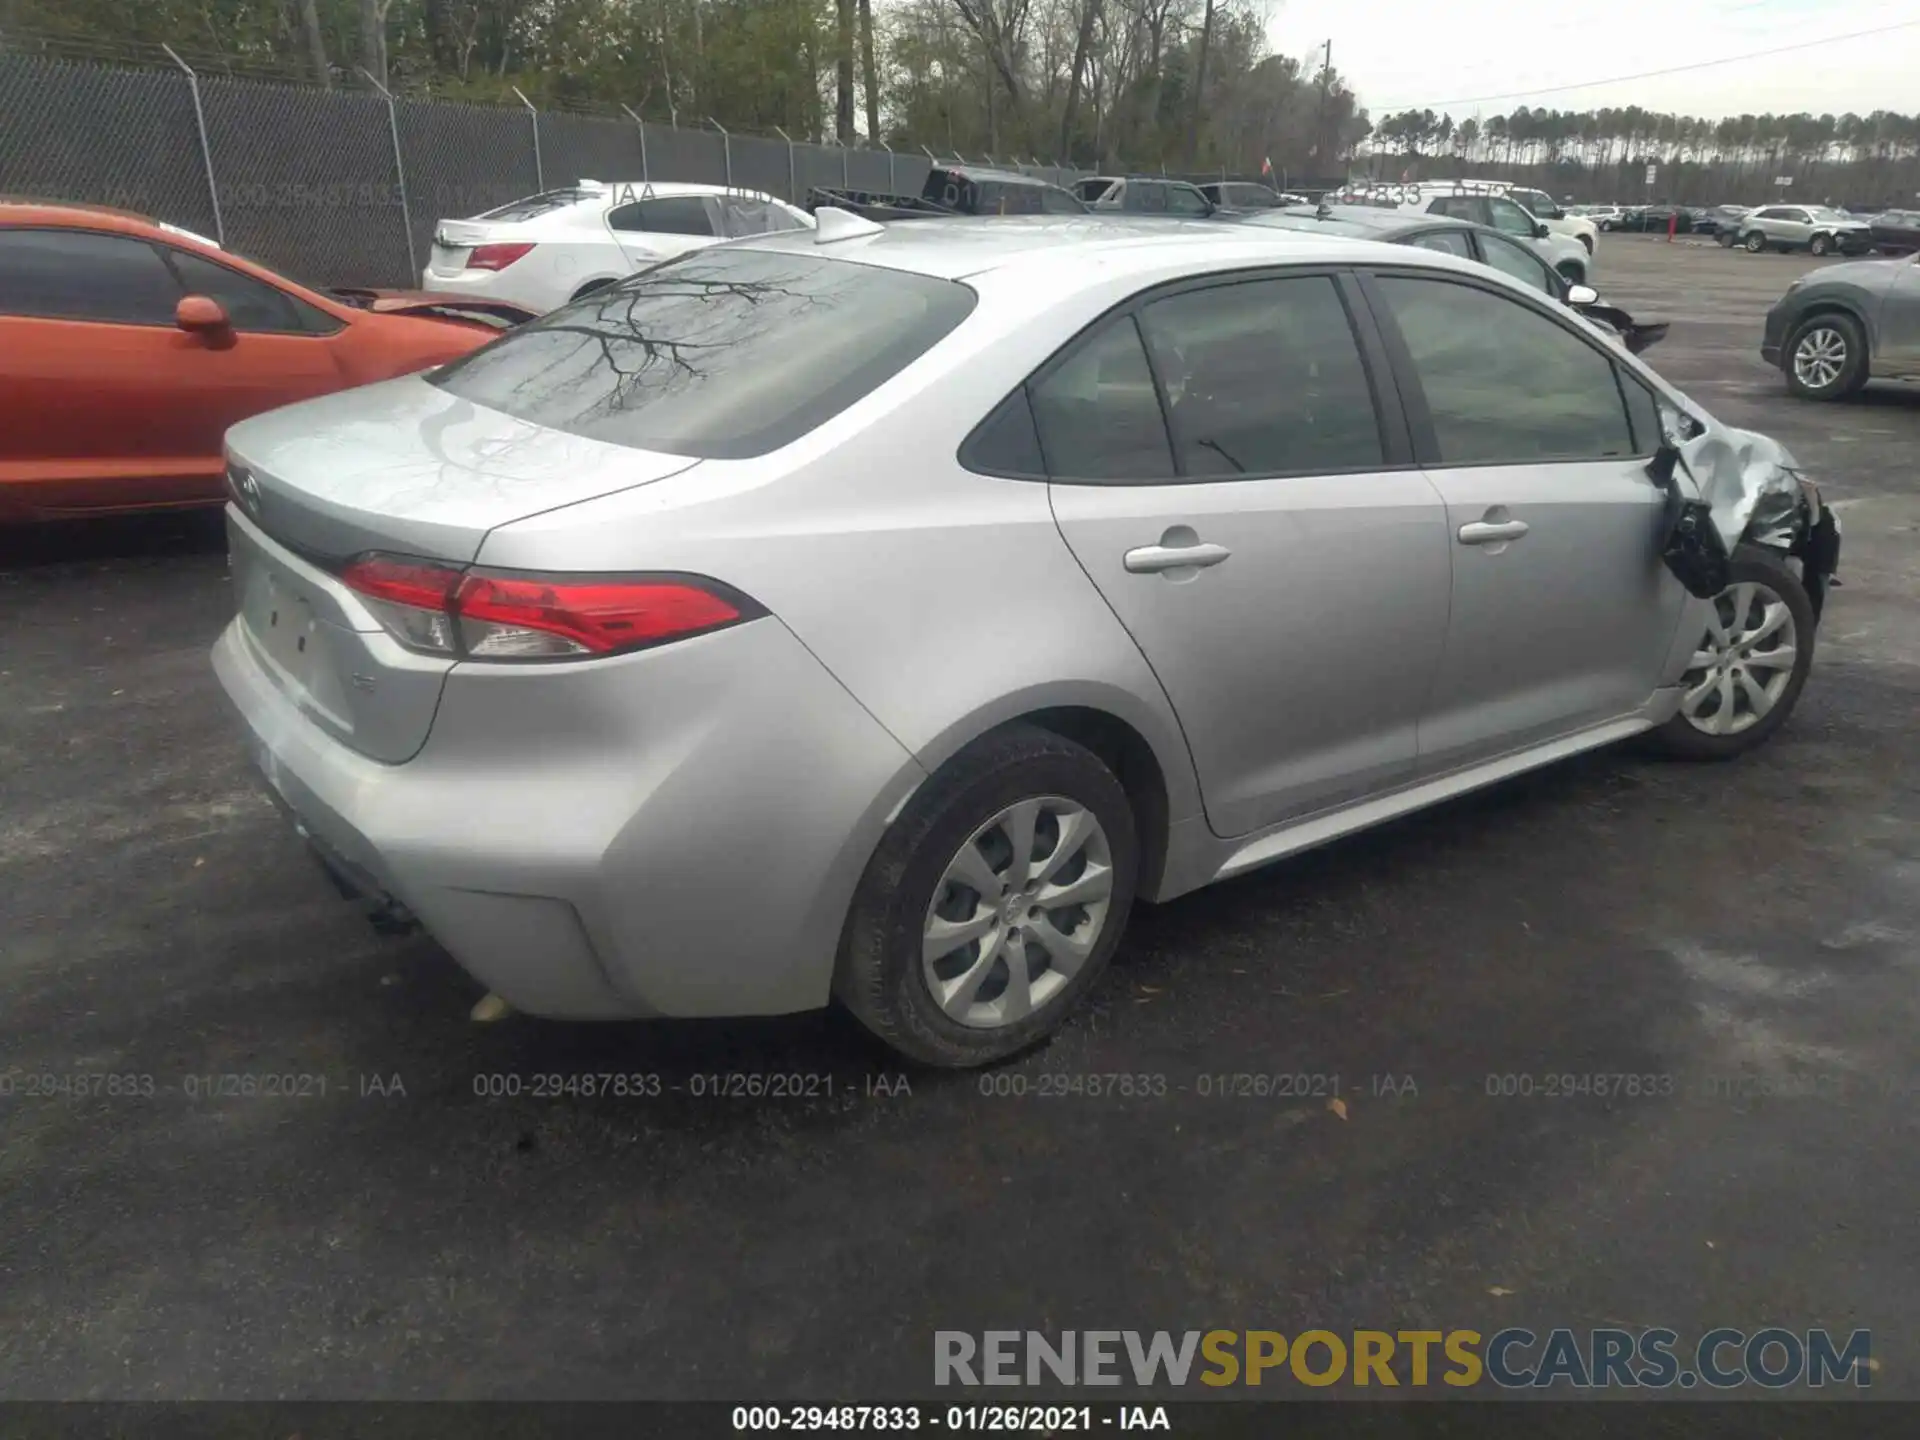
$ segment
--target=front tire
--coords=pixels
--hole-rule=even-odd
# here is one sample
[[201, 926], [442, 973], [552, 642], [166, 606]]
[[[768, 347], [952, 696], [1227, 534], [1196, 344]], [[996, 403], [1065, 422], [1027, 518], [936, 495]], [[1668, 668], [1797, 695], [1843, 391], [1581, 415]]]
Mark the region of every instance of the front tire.
[[1594, 252], [1594, 239], [1586, 234], [1582, 234], [1576, 237], [1586, 251], [1590, 258]]
[[1748, 233], [1743, 242], [1746, 252], [1753, 254], [1762, 253], [1766, 247], [1765, 235], [1758, 231]]
[[1706, 626], [1682, 682], [1685, 690], [1680, 711], [1648, 737], [1657, 750], [1680, 759], [1726, 761], [1748, 753], [1764, 743], [1788, 718], [1804, 687], [1813, 659], [1816, 621], [1809, 597], [1797, 576], [1777, 554], [1763, 547], [1743, 543], [1731, 558], [1729, 585], [1715, 600]]
[[960, 753], [918, 791], [876, 849], [850, 907], [834, 987], [839, 1000], [879, 1039], [913, 1061], [945, 1068], [975, 1067], [1006, 1059], [1040, 1042], [1058, 1028], [1096, 982], [1121, 940], [1137, 885], [1139, 850], [1132, 809], [1121, 783], [1091, 750], [1038, 727], [1014, 725], [985, 737]]
[[1790, 393], [1809, 400], [1829, 401], [1847, 398], [1862, 389], [1868, 378], [1867, 343], [1862, 327], [1849, 315], [1833, 312], [1811, 316], [1793, 329], [1783, 350], [1782, 367]]
[[1569, 260], [1561, 262], [1556, 268], [1558, 272], [1569, 284], [1582, 285], [1586, 283], [1586, 271], [1584, 266], [1580, 265], [1577, 261]]
[[1830, 252], [1832, 245], [1830, 238], [1823, 234], [1815, 234], [1809, 242], [1809, 252], [1816, 257], [1824, 257]]

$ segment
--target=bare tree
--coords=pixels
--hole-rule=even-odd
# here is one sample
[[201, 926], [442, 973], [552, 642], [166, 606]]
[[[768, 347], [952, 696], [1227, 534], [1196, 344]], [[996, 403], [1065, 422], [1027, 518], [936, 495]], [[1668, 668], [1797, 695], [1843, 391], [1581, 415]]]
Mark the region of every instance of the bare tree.
[[869, 144], [881, 144], [879, 104], [879, 79], [875, 58], [874, 31], [871, 0], [858, 0], [858, 7], [866, 115]]
[[854, 92], [855, 0], [836, 0], [836, 14], [837, 24], [835, 54], [836, 84], [836, 138], [841, 145], [850, 145], [854, 139], [854, 119], [855, 107]]
[[306, 47], [315, 79], [324, 86], [331, 86], [331, 69], [320, 24], [316, 0], [297, 0], [298, 26]]

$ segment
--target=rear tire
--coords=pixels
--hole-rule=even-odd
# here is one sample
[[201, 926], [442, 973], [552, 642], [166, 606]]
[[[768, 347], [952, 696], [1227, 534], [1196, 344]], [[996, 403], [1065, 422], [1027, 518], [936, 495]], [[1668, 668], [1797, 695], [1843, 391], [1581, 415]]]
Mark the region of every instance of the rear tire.
[[[835, 995], [869, 1031], [900, 1054], [931, 1067], [964, 1068], [995, 1063], [1037, 1044], [1057, 1029], [1096, 983], [1119, 944], [1135, 894], [1139, 851], [1132, 808], [1119, 781], [1095, 754], [1074, 742], [1031, 725], [1013, 725], [982, 738], [956, 756], [916, 793], [877, 847], [850, 907], [835, 979]], [[1021, 861], [1014, 840], [1024, 815], [1030, 853]]]
[[1766, 248], [1766, 238], [1760, 231], [1754, 231], [1749, 233], [1744, 237], [1743, 244], [1747, 252], [1753, 254], [1762, 253]]
[[615, 278], [602, 278], [587, 282], [574, 292], [569, 301], [575, 301], [606, 288], [616, 283]]
[[1782, 352], [1781, 364], [1789, 392], [1801, 398], [1820, 401], [1842, 400], [1858, 392], [1869, 379], [1867, 344], [1863, 328], [1851, 315], [1832, 311], [1817, 314], [1800, 322], [1790, 334]]
[[[1788, 719], [1803, 689], [1813, 660], [1816, 624], [1811, 602], [1799, 579], [1781, 558], [1764, 547], [1743, 543], [1731, 556], [1730, 584], [1714, 602], [1715, 616], [1703, 633], [1682, 685], [1688, 687], [1682, 710], [1647, 736], [1652, 749], [1675, 758], [1712, 761], [1730, 760], [1758, 748]], [[1752, 697], [1765, 696], [1764, 711]]]

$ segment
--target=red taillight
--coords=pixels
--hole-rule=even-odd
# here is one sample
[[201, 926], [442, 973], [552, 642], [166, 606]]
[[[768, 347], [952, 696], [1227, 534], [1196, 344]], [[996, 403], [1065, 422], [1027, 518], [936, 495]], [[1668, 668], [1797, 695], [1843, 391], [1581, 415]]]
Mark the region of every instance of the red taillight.
[[480, 245], [471, 251], [465, 263], [468, 270], [500, 271], [515, 263], [536, 247], [531, 243], [497, 243]]
[[678, 576], [554, 577], [495, 571], [471, 571], [373, 553], [351, 561], [342, 572], [343, 582], [367, 599], [369, 608], [396, 639], [416, 650], [465, 660], [535, 660], [581, 658], [617, 653], [703, 633], [761, 613], [750, 600], [710, 581]]

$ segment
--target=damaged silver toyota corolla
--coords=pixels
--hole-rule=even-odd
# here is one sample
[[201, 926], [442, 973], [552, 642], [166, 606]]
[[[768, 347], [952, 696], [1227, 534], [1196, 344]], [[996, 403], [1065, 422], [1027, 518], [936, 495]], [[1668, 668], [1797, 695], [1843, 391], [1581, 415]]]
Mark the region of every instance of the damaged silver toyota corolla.
[[1059, 216], [879, 226], [824, 208], [816, 232], [754, 237], [666, 264], [561, 309], [440, 370], [279, 411], [230, 432], [235, 618], [214, 658], [274, 792], [338, 878], [396, 924], [417, 921], [506, 1003], [552, 1017], [771, 1015], [840, 1001], [890, 1045], [930, 1064], [984, 1064], [1047, 1036], [1093, 988], [1138, 898], [1157, 902], [1556, 759], [1636, 735], [1703, 758], [1749, 751], [1782, 723], [1805, 683], [1839, 530], [1780, 447], [1722, 426], [1549, 295], [1453, 255], [1317, 233]]

